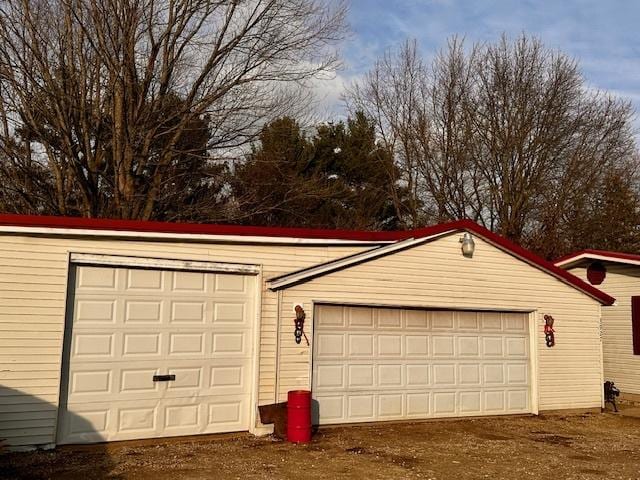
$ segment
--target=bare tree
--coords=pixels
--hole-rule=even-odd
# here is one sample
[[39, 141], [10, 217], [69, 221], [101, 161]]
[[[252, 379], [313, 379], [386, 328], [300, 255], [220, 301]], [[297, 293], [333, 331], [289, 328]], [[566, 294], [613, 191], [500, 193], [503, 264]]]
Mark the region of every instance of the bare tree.
[[13, 180], [15, 192], [4, 196], [22, 197], [31, 210], [48, 209], [59, 214], [103, 215], [146, 219], [158, 216], [158, 198], [174, 183], [171, 173], [183, 171], [175, 164], [196, 158], [206, 162], [223, 157], [230, 149], [248, 143], [267, 120], [295, 110], [290, 93], [293, 85], [303, 85], [317, 74], [336, 67], [338, 59], [332, 47], [345, 33], [345, 5], [315, 0], [4, 0], [0, 1], [0, 149], [4, 170], [14, 172], [35, 168], [49, 174], [52, 192], [38, 192], [37, 186]]
[[347, 91], [345, 98], [349, 110], [353, 116], [358, 112], [363, 112], [375, 122], [381, 142], [396, 156], [402, 175], [402, 188], [411, 192], [411, 201], [403, 203], [398, 195], [394, 195], [394, 202], [406, 227], [410, 228], [425, 222], [422, 210], [422, 198], [424, 191], [424, 182], [418, 176], [418, 165], [421, 159], [418, 157], [419, 143], [428, 133], [426, 105], [428, 87], [425, 62], [419, 56], [416, 41], [407, 41], [397, 53], [387, 52], [366, 75], [363, 82], [353, 84]]
[[[605, 184], [604, 173], [614, 171], [628, 176], [637, 164], [632, 126], [633, 112], [630, 103], [587, 88], [575, 61], [561, 53], [544, 47], [540, 41], [524, 36], [512, 41], [503, 36], [497, 43], [465, 46], [463, 41], [454, 37], [429, 65], [424, 61], [413, 42], [406, 42], [398, 52], [388, 52], [363, 79], [350, 89], [346, 98], [348, 106], [363, 110], [376, 121], [380, 137], [395, 153], [416, 198], [412, 203], [417, 211], [407, 213], [407, 225], [465, 217], [470, 217], [516, 241], [536, 245], [549, 256], [563, 248], [551, 232], [559, 232], [571, 221], [566, 213], [589, 203], [583, 200], [593, 195]], [[555, 245], [551, 248], [541, 248], [541, 237]]]

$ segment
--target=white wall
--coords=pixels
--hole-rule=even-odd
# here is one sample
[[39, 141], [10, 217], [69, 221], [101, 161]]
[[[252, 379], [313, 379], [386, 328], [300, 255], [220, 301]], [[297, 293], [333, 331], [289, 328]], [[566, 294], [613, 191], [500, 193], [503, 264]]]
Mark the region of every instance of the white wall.
[[[631, 297], [640, 295], [640, 267], [610, 263], [606, 265], [607, 272], [606, 277], [602, 284], [597, 287], [616, 298], [616, 305], [602, 308], [602, 330], [604, 365], [604, 378], [613, 381], [622, 392], [631, 394], [640, 395], [640, 355], [633, 355], [631, 312]], [[574, 268], [568, 271], [586, 281], [586, 266]]]
[[[3, 234], [0, 238], [0, 439], [7, 439], [10, 445], [46, 445], [54, 442], [58, 407], [67, 284], [68, 257], [70, 252], [89, 253], [256, 264], [262, 267], [263, 279], [353, 253], [370, 247], [338, 246], [334, 247], [219, 244], [138, 241], [134, 240], [92, 239], [33, 236], [22, 236]], [[259, 403], [273, 403], [275, 399], [275, 387], [277, 294], [265, 290], [263, 285], [261, 316], [259, 378]]]
[[[310, 347], [294, 343], [292, 306], [299, 302], [305, 304], [308, 317], [307, 330], [312, 331], [313, 302], [451, 308], [537, 311], [535, 334], [538, 346], [539, 410], [546, 410], [600, 407], [602, 402], [601, 374], [600, 305], [579, 291], [477, 238], [473, 259], [463, 257], [460, 252], [459, 234], [453, 234], [420, 246], [326, 275], [284, 290], [281, 326], [279, 397], [282, 401], [289, 389], [310, 387]], [[548, 348], [544, 344], [543, 314], [551, 314], [556, 320], [556, 347]]]

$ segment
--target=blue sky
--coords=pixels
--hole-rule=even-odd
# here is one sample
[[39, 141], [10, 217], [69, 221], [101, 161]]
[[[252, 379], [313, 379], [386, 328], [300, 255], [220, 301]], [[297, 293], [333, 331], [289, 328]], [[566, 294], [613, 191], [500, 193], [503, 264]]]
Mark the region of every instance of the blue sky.
[[577, 59], [589, 86], [608, 90], [633, 101], [636, 108], [640, 112], [640, 0], [394, 0], [351, 0], [349, 18], [353, 35], [343, 43], [342, 50], [345, 66], [332, 83], [320, 88], [329, 108], [340, 110], [336, 106], [342, 86], [365, 72], [385, 49], [395, 47], [408, 37], [417, 39], [424, 55], [428, 58], [444, 45], [448, 37], [456, 34], [465, 36], [468, 42], [479, 41], [494, 41], [504, 32], [513, 37], [525, 32], [539, 37], [547, 46], [560, 49]]

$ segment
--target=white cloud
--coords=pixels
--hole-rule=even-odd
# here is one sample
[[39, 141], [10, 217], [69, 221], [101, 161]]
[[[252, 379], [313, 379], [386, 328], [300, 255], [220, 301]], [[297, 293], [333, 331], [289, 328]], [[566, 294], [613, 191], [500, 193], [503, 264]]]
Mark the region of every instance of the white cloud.
[[638, 20], [640, 16], [640, 2], [632, 0], [517, 0], [387, 0], [352, 0], [349, 14], [354, 36], [343, 45], [346, 69], [327, 81], [316, 80], [317, 91], [327, 111], [341, 112], [340, 95], [344, 90], [344, 85], [365, 72], [387, 48], [396, 47], [405, 37], [413, 37], [418, 40], [425, 55], [429, 57], [445, 45], [447, 38], [453, 35], [465, 36], [469, 42], [495, 40], [504, 32], [514, 37], [524, 32], [538, 36], [548, 46], [560, 49], [578, 60], [588, 83], [596, 88], [608, 90], [631, 99], [640, 110], [640, 45], [637, 38]]

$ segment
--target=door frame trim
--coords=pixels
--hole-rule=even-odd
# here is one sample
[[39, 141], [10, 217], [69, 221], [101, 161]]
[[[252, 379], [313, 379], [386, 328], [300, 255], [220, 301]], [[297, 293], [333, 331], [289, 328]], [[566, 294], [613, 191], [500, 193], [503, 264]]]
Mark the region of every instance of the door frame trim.
[[203, 271], [225, 273], [237, 273], [249, 275], [260, 275], [261, 269], [259, 265], [232, 263], [209, 261], [176, 259], [149, 257], [128, 256], [114, 255], [70, 252], [69, 262], [81, 265], [101, 265], [119, 267], [131, 267], [176, 270]]
[[257, 409], [259, 394], [259, 371], [260, 353], [262, 285], [263, 274], [261, 265], [251, 264], [244, 264], [209, 261], [116, 255], [75, 252], [68, 249], [67, 253], [64, 319], [58, 388], [57, 411], [54, 422], [54, 430], [53, 445], [57, 445], [60, 435], [62, 411], [67, 401], [69, 358], [69, 350], [71, 346], [72, 334], [75, 286], [71, 281], [75, 281], [76, 270], [77, 266], [110, 266], [116, 268], [146, 268], [158, 270], [198, 271], [212, 273], [224, 273], [239, 274], [250, 276], [253, 284], [253, 331], [251, 374], [252, 381], [248, 417], [248, 431], [254, 434], [257, 430]]

